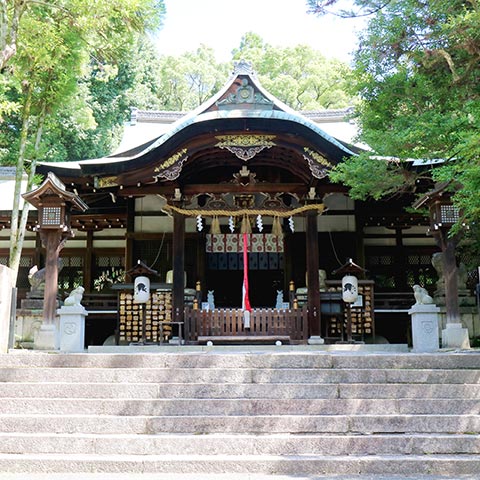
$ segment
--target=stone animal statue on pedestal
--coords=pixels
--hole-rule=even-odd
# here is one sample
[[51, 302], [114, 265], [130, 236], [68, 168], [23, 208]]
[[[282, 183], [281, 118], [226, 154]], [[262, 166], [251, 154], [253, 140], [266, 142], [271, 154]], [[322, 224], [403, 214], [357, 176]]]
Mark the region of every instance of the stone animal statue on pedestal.
[[283, 307], [283, 291], [281, 290], [277, 290], [276, 304], [275, 308], [278, 309], [282, 309]]
[[81, 306], [81, 302], [83, 297], [84, 289], [81, 285], [73, 290], [71, 292], [64, 302], [64, 306]]
[[207, 295], [207, 299], [209, 310], [213, 310], [215, 309], [214, 294], [214, 290], [209, 290]]
[[414, 292], [414, 296], [416, 301], [415, 305], [424, 304], [433, 304], [433, 299], [428, 293], [426, 289], [418, 285], [414, 285], [413, 288]]
[[[39, 293], [43, 295], [45, 280], [46, 270], [46, 266], [39, 270], [37, 265], [34, 265], [29, 271], [28, 275], [28, 279], [30, 284], [32, 293]], [[63, 262], [61, 258], [58, 258], [57, 264], [58, 272], [62, 270], [63, 266]]]

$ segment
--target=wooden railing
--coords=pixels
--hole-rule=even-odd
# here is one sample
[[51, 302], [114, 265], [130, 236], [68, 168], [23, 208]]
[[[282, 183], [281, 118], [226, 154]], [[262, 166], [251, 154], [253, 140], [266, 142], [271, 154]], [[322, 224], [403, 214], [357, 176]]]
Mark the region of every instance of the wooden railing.
[[288, 337], [294, 341], [306, 340], [308, 335], [307, 309], [300, 309], [279, 310], [275, 309], [252, 309], [250, 323], [250, 329], [244, 329], [243, 310], [239, 309], [216, 309], [211, 311], [186, 308], [184, 317], [185, 325], [185, 334], [188, 340], [195, 341], [200, 337], [281, 337]]
[[82, 300], [82, 304], [85, 308], [90, 314], [112, 314], [118, 312], [118, 301], [117, 294], [86, 293], [85, 293]]
[[376, 313], [403, 313], [408, 311], [415, 302], [415, 300], [412, 292], [376, 292], [374, 298], [374, 308]]

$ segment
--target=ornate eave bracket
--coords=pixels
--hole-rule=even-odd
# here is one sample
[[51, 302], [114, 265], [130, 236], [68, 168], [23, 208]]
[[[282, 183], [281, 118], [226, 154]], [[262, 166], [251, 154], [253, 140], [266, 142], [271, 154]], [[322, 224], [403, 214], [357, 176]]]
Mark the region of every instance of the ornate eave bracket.
[[305, 146], [303, 157], [307, 162], [311, 172], [314, 177], [318, 179], [321, 179], [327, 176], [329, 171], [333, 166], [324, 156], [312, 150]]
[[247, 161], [253, 158], [259, 153], [266, 148], [270, 148], [276, 145], [274, 141], [275, 137], [274, 135], [225, 135], [216, 137], [219, 141], [215, 146], [222, 149], [226, 149], [232, 153], [238, 158], [244, 161]]
[[171, 181], [175, 180], [179, 177], [184, 164], [188, 158], [186, 147], [173, 155], [166, 160], [161, 164], [154, 169], [154, 173], [153, 178]]

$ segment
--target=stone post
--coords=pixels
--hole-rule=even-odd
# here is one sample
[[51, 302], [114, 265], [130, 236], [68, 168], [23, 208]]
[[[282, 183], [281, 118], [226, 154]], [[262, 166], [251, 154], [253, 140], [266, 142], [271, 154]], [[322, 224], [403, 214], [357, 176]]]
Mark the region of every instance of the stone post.
[[411, 316], [413, 352], [434, 352], [439, 350], [439, 314], [440, 308], [433, 304], [422, 304], [418, 303], [413, 305], [408, 312]]

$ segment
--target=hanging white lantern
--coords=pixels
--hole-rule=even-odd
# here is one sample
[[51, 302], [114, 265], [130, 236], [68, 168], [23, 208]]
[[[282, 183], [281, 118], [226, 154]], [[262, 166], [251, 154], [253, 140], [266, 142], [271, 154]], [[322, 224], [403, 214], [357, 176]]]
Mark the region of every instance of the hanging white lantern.
[[350, 303], [354, 303], [358, 298], [358, 280], [356, 276], [350, 275], [345, 275], [342, 279], [342, 297], [344, 302]]
[[134, 303], [147, 303], [149, 299], [150, 293], [150, 281], [148, 277], [142, 276], [137, 276], [134, 281], [134, 300], [133, 298]]

